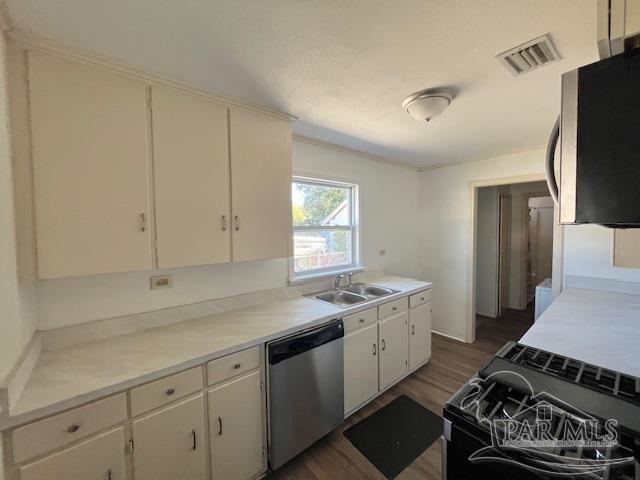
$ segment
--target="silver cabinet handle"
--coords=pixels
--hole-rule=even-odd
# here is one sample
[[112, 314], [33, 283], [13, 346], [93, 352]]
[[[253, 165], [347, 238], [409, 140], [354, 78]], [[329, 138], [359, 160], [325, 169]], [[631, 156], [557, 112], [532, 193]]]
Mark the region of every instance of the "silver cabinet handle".
[[69, 433], [73, 433], [77, 432], [80, 428], [80, 425], [78, 424], [72, 424], [74, 425], [70, 425], [67, 429], [68, 434]]
[[373, 345], [373, 356], [375, 356], [377, 352], [377, 347], [375, 343]]
[[223, 432], [223, 425], [221, 417], [218, 417], [218, 421], [219, 425], [218, 435], [221, 436]]
[[392, 311], [396, 311], [397, 309], [398, 308], [394, 306], [393, 308], [392, 306]]
[[139, 228], [141, 232], [146, 232], [147, 227], [146, 222], [146, 216], [144, 212], [141, 212], [139, 215]]
[[171, 396], [175, 393], [175, 389], [174, 388], [170, 388], [168, 389], [167, 389], [165, 393], [166, 393], [167, 396]]
[[382, 339], [382, 346], [381, 350], [384, 351], [386, 350], [386, 343], [385, 339]]
[[240, 227], [239, 216], [237, 215], [234, 216], [234, 220], [235, 230], [238, 231], [239, 231]]
[[415, 325], [410, 326], [412, 327], [412, 335], [415, 335]]
[[112, 470], [110, 467], [105, 473], [104, 479], [105, 478], [107, 480], [112, 480]]
[[362, 325], [365, 321], [365, 320], [364, 318], [360, 318], [359, 321]]
[[233, 368], [236, 369], [236, 370], [241, 368], [241, 363], [237, 363], [235, 364], [234, 364]]
[[227, 229], [227, 222], [226, 215], [222, 215], [221, 217], [221, 221], [222, 231], [226, 231]]
[[191, 433], [192, 433], [192, 442], [193, 440], [192, 446], [192, 450], [195, 451], [197, 450], [197, 434], [195, 429], [193, 429]]

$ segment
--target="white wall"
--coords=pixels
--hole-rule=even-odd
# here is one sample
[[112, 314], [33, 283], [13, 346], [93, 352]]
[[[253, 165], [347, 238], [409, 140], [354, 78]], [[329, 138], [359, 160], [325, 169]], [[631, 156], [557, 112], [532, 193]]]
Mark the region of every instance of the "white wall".
[[477, 251], [476, 272], [476, 312], [481, 315], [495, 318], [497, 314], [498, 246], [498, 223], [499, 199], [497, 187], [483, 187], [478, 190], [476, 244]]
[[[159, 273], [137, 272], [40, 281], [38, 285], [38, 328], [44, 330], [102, 319], [246, 293], [254, 291], [285, 286], [288, 278], [287, 259], [166, 270], [161, 272], [174, 274], [174, 288], [150, 291], [148, 278]], [[293, 145], [293, 172], [351, 181], [360, 184], [361, 216], [363, 231], [363, 252], [364, 264], [367, 268], [415, 277], [419, 275], [416, 215], [418, 206], [418, 178], [415, 171], [375, 161], [356, 155], [295, 141]], [[386, 250], [385, 257], [378, 254], [382, 248]]]
[[473, 294], [471, 290], [472, 246], [471, 218], [472, 194], [471, 182], [537, 174], [541, 175], [544, 171], [544, 149], [538, 149], [477, 162], [434, 169], [420, 173], [420, 243], [422, 274], [421, 278], [434, 282], [433, 330], [459, 338], [466, 338], [466, 328], [469, 309]]
[[19, 280], [17, 258], [12, 158], [11, 153], [11, 143], [9, 135], [9, 115], [7, 73], [7, 46], [4, 36], [0, 34], [0, 380], [12, 369], [19, 355], [32, 336], [34, 327], [33, 317], [31, 313], [31, 298]]
[[621, 268], [612, 266], [613, 230], [597, 225], [571, 225], [565, 227], [564, 242], [563, 275], [586, 276], [632, 282], [640, 282], [640, 269], [634, 268]]

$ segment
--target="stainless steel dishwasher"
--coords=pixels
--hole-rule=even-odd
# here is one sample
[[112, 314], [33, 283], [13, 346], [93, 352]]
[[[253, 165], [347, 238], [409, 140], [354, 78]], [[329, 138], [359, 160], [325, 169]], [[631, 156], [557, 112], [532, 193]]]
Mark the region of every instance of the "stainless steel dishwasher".
[[268, 343], [267, 350], [268, 370], [267, 374], [269, 413], [269, 461], [272, 469], [276, 469], [341, 424], [344, 419], [343, 323], [340, 319], [321, 326], [289, 337]]

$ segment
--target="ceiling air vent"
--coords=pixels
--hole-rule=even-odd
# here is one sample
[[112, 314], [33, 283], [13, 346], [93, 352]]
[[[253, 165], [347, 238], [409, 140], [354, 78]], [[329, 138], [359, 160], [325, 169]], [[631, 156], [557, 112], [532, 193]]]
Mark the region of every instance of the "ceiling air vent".
[[501, 62], [514, 76], [518, 76], [533, 70], [560, 60], [560, 57], [548, 33], [500, 54], [496, 56]]

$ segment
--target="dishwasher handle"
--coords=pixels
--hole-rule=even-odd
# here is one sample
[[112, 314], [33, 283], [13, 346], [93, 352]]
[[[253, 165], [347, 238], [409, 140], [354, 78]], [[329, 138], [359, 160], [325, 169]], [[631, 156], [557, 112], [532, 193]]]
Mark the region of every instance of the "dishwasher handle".
[[318, 347], [330, 342], [344, 337], [343, 320], [337, 320], [330, 323], [312, 330], [268, 344], [268, 359], [270, 365], [274, 365], [280, 362]]

